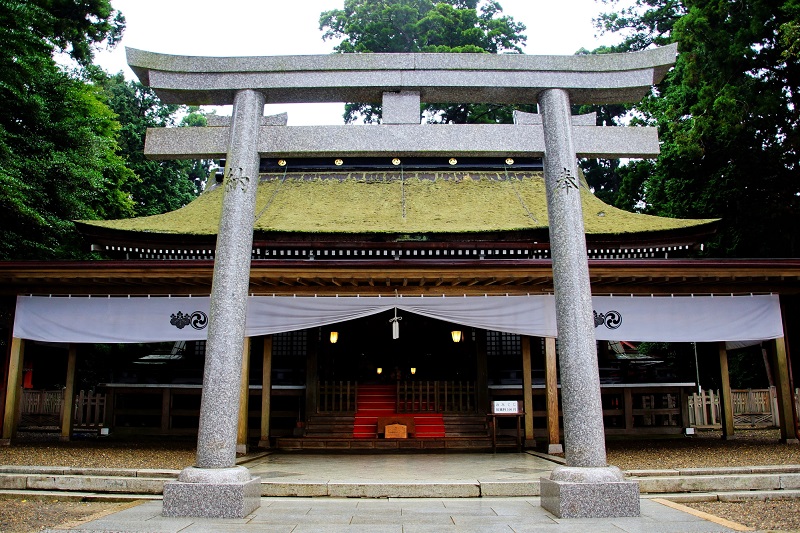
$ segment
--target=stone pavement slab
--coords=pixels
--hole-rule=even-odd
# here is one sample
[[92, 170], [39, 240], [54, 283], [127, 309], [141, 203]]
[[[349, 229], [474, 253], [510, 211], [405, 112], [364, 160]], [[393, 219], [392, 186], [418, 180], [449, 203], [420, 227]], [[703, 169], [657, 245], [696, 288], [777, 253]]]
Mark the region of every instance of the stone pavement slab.
[[314, 496], [382, 498], [512, 496], [535, 496], [539, 494], [539, 477], [549, 475], [555, 463], [527, 453], [505, 454], [436, 454], [356, 455], [270, 454], [246, 463], [249, 471], [262, 479], [262, 496]]
[[443, 498], [375, 499], [297, 498], [262, 498], [260, 508], [243, 519], [217, 519], [169, 518], [161, 516], [162, 505], [161, 501], [149, 501], [113, 514], [66, 529], [56, 528], [48, 531], [92, 532], [96, 531], [186, 533], [215, 532], [310, 532], [321, 533], [344, 532], [440, 533], [447, 532], [584, 533], [589, 532], [642, 533], [711, 533], [736, 531], [731, 523], [720, 524], [689, 513], [676, 504], [665, 504], [658, 500], [641, 499], [641, 517], [593, 519], [558, 519], [542, 508], [538, 497], [480, 498]]

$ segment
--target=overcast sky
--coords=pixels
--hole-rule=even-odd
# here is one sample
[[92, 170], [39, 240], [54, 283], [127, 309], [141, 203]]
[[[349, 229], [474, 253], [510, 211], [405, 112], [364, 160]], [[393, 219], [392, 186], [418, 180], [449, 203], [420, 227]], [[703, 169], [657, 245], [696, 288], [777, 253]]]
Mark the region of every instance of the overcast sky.
[[[127, 78], [134, 78], [125, 61], [124, 47], [129, 47], [167, 54], [220, 56], [239, 56], [329, 54], [336, 43], [322, 40], [318, 22], [320, 12], [343, 7], [343, 0], [295, 0], [291, 2], [271, 0], [112, 0], [112, 5], [126, 16], [127, 27], [120, 45], [114, 51], [97, 53], [96, 62], [110, 72], [124, 71]], [[571, 55], [583, 46], [588, 49], [617, 42], [619, 38], [612, 35], [598, 36], [591, 20], [610, 8], [597, 0], [500, 0], [504, 13], [525, 24], [527, 37], [526, 54]], [[342, 104], [267, 105], [267, 114], [289, 112], [289, 125], [342, 124]], [[221, 114], [230, 113], [222, 109]]]

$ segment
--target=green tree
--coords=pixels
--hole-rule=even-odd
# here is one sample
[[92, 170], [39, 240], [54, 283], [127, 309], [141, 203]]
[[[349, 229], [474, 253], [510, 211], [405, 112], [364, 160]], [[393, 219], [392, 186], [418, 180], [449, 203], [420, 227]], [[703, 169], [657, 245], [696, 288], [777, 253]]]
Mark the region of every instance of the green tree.
[[658, 160], [638, 162], [621, 173], [619, 190], [624, 190], [629, 204], [643, 199], [647, 213], [683, 217], [721, 217], [720, 232], [710, 247], [712, 254], [730, 256], [797, 256], [800, 252], [800, 237], [791, 229], [800, 215], [800, 154], [800, 67], [796, 37], [800, 12], [798, 0], [753, 0], [746, 2], [721, 2], [710, 0], [638, 0], [629, 8], [601, 15], [597, 22], [603, 30], [624, 33], [623, 43], [609, 51], [638, 51], [653, 44], [680, 43], [677, 64], [654, 93], [635, 106], [635, 115], [643, 122], [658, 127], [663, 149]]
[[[155, 161], [144, 157], [144, 144], [147, 128], [174, 126], [177, 113], [182, 110], [179, 106], [163, 104], [151, 89], [136, 81], [126, 81], [121, 73], [109, 77], [102, 73], [97, 73], [96, 82], [105, 89], [111, 109], [116, 113], [121, 126], [119, 137], [120, 153], [127, 159], [127, 166], [138, 176], [139, 182], [130, 190], [136, 216], [145, 216], [159, 214], [177, 209], [192, 201], [203, 188], [205, 177], [208, 173], [209, 163], [183, 160]], [[182, 121], [182, 126], [206, 126], [205, 116], [196, 108], [192, 108]]]
[[[462, 53], [522, 53], [521, 47], [525, 42], [525, 26], [508, 16], [501, 16], [502, 9], [498, 1], [460, 0], [344, 0], [344, 8], [323, 12], [320, 17], [320, 30], [324, 30], [323, 39], [343, 39], [333, 50], [340, 53], [399, 53], [403, 52]], [[511, 114], [506, 106], [466, 105], [437, 106], [427, 105], [423, 107], [430, 122], [483, 122], [510, 121]], [[348, 124], [360, 118], [368, 123], [380, 122], [380, 105], [364, 103], [351, 103], [346, 105], [344, 117]]]
[[77, 75], [70, 75], [56, 65], [51, 55], [62, 48], [80, 62], [89, 60], [93, 46], [112, 36], [112, 29], [100, 8], [110, 8], [107, 2], [85, 2], [81, 17], [70, 2], [44, 2], [0, 0], [0, 62], [5, 66], [0, 72], [0, 178], [0, 259], [65, 258], [81, 257], [87, 253], [80, 245], [71, 221], [75, 219], [124, 217], [132, 214], [132, 203], [126, 191], [135, 178], [117, 154], [116, 134], [119, 127], [100, 90]]

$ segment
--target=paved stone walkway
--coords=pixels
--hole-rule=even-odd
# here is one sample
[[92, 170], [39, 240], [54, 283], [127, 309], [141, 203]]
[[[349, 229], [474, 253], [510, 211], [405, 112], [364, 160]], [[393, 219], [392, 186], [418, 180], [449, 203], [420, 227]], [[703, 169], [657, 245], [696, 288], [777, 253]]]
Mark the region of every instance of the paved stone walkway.
[[[688, 508], [658, 499], [641, 499], [641, 517], [594, 519], [559, 519], [541, 508], [539, 498], [534, 496], [486, 496], [501, 487], [505, 493], [517, 486], [525, 490], [541, 476], [548, 475], [554, 463], [527, 453], [517, 454], [471, 454], [339, 455], [271, 454], [246, 462], [246, 466], [265, 482], [291, 487], [298, 497], [262, 497], [260, 508], [244, 519], [165, 518], [161, 516], [161, 500], [148, 501], [119, 512], [53, 531], [95, 531], [187, 533], [204, 532], [385, 532], [403, 533], [426, 532], [541, 532], [604, 533], [608, 532], [687, 533], [736, 531], [737, 524], [717, 522], [697, 516]], [[401, 491], [404, 497], [393, 497], [390, 491]], [[322, 491], [315, 497], [306, 497], [310, 491]]]
[[502, 454], [432, 454], [342, 455], [273, 454], [245, 463], [253, 475], [262, 477], [262, 496], [274, 496], [403, 497], [444, 497], [521, 496], [538, 495], [538, 481], [541, 476], [548, 476], [555, 463], [527, 453], [506, 453]]
[[633, 518], [581, 519], [558, 519], [540, 507], [538, 498], [421, 498], [417, 499], [263, 498], [261, 507], [244, 519], [165, 518], [161, 516], [161, 501], [152, 501], [67, 529], [55, 529], [50, 531], [92, 532], [96, 531], [186, 533], [215, 532], [251, 532], [332, 533], [336, 532], [403, 533], [429, 532], [532, 533], [704, 533], [737, 531], [729, 527], [707, 520], [653, 500], [641, 500], [641, 516]]

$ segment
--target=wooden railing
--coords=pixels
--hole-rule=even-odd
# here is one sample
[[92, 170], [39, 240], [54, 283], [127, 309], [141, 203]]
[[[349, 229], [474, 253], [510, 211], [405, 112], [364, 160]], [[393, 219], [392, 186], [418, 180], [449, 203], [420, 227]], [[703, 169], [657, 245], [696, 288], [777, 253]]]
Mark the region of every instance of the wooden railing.
[[317, 413], [354, 413], [356, 410], [357, 392], [358, 388], [357, 382], [345, 381], [321, 381], [318, 383], [317, 400], [318, 403], [317, 408]]
[[106, 408], [106, 395], [93, 392], [81, 390], [75, 397], [73, 423], [73, 427], [83, 429], [99, 429], [104, 425]]
[[[731, 390], [734, 421], [734, 425], [745, 426], [761, 426], [774, 427], [778, 426], [778, 407], [775, 386], [768, 389]], [[689, 425], [694, 427], [711, 426], [720, 426], [722, 417], [720, 403], [719, 391], [709, 390], [693, 394], [688, 399]]]
[[476, 386], [474, 382], [464, 381], [398, 381], [397, 386], [397, 413], [412, 412], [428, 412], [445, 413], [456, 412], [460, 413], [471, 412], [476, 412], [477, 407]]
[[[23, 389], [20, 404], [20, 427], [42, 426], [55, 427], [61, 426], [63, 415], [64, 390], [39, 390]], [[106, 401], [106, 395], [87, 391], [81, 391], [74, 396], [73, 427], [83, 429], [98, 429], [102, 427], [105, 419]]]
[[60, 427], [63, 410], [63, 390], [42, 390], [22, 389], [21, 399], [19, 407], [20, 411], [19, 426], [24, 428], [28, 427]]

